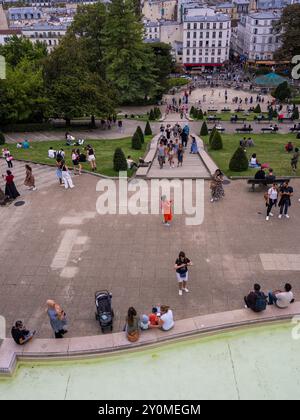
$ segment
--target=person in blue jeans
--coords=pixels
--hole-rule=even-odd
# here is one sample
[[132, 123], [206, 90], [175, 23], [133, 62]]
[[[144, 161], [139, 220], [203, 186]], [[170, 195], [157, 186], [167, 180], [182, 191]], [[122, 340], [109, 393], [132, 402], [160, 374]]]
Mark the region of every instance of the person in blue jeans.
[[277, 307], [282, 308], [286, 308], [290, 305], [289, 304], [294, 302], [294, 298], [292, 290], [292, 286], [288, 283], [286, 283], [284, 287], [284, 291], [279, 290], [273, 291], [269, 291], [268, 295], [269, 301], [269, 305], [275, 304]]

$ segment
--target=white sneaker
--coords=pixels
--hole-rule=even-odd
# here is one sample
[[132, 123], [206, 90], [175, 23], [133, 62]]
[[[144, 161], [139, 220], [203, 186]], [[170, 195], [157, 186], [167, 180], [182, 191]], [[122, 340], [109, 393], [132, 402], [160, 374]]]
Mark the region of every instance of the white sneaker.
[[269, 219], [269, 216], [266, 216], [266, 221], [270, 220]]
[[287, 218], [291, 217], [287, 214], [284, 216]]
[[282, 218], [282, 214], [281, 213], [278, 217], [280, 220]]
[[179, 296], [182, 296], [183, 292], [182, 294], [182, 290], [179, 290]]
[[35, 187], [33, 187], [33, 191], [36, 191], [38, 189]]
[[273, 217], [275, 215], [273, 213], [269, 213], [269, 216]]
[[214, 199], [212, 198], [211, 197], [210, 202], [214, 202]]
[[183, 288], [184, 291], [188, 293], [189, 291], [189, 289], [185, 288]]

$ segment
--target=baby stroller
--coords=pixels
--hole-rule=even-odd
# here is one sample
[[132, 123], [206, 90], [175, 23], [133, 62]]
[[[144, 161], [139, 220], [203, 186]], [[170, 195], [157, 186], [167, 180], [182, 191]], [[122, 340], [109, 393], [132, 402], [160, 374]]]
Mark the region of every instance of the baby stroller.
[[106, 290], [101, 290], [103, 291], [97, 291], [95, 294], [95, 300], [96, 308], [95, 319], [99, 321], [101, 329], [103, 333], [107, 330], [113, 331], [113, 321], [114, 313], [112, 308], [111, 305], [112, 294]]

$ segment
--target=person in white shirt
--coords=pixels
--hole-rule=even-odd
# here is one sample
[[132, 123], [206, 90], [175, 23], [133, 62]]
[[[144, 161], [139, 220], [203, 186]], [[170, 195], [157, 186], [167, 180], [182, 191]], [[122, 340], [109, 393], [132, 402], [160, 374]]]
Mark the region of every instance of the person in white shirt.
[[56, 151], [52, 149], [54, 148], [50, 147], [48, 151], [48, 158], [53, 159], [56, 157]]
[[273, 216], [273, 213], [271, 213], [272, 207], [275, 206], [276, 206], [278, 197], [278, 188], [276, 183], [273, 183], [272, 187], [269, 189], [267, 195], [268, 195], [266, 203], [267, 209], [267, 214], [266, 218], [267, 222], [269, 220], [269, 216]]
[[292, 286], [288, 283], [286, 283], [284, 287], [284, 291], [279, 290], [273, 291], [268, 292], [269, 302], [268, 304], [271, 305], [275, 303], [276, 306], [280, 308], [286, 308], [290, 305], [289, 304], [294, 302], [294, 298], [292, 290]]
[[164, 331], [167, 331], [174, 327], [174, 323], [173, 314], [172, 310], [169, 309], [169, 306], [165, 305], [162, 305], [160, 309], [161, 310], [161, 314], [158, 323], [158, 325], [149, 325], [149, 328], [160, 328]]
[[128, 169], [137, 168], [138, 166], [131, 157], [130, 155], [129, 155], [126, 160], [127, 162]]

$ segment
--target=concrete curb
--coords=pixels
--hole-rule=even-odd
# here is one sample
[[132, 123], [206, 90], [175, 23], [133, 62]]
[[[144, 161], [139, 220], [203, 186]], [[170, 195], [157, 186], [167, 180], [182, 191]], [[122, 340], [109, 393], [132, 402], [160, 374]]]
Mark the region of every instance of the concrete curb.
[[14, 372], [17, 366], [17, 361], [66, 360], [93, 357], [97, 355], [114, 354], [123, 351], [143, 348], [146, 346], [156, 346], [172, 341], [185, 339], [191, 337], [207, 335], [241, 327], [277, 322], [291, 319], [296, 315], [300, 315], [300, 302], [296, 302], [285, 309], [280, 309], [274, 306], [268, 306], [265, 312], [260, 313], [256, 313], [248, 309], [243, 309], [200, 316], [177, 321], [173, 329], [164, 332], [158, 329], [153, 329], [142, 332], [138, 342], [134, 343], [130, 343], [123, 332], [104, 335], [84, 337], [77, 337], [57, 340], [53, 339], [35, 339], [24, 346], [19, 346], [11, 339], [5, 339], [0, 348], [0, 376], [11, 376]]

